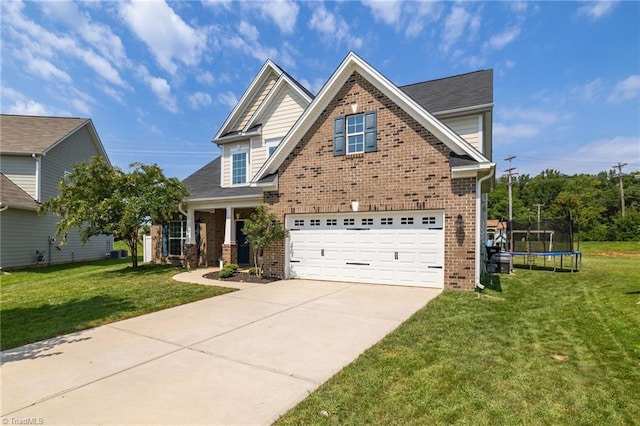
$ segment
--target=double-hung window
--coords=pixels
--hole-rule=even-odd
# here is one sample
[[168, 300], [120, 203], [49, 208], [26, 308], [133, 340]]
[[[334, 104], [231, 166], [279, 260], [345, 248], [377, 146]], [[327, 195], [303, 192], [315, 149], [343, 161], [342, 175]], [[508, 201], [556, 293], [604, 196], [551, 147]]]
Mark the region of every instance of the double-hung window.
[[186, 221], [170, 221], [168, 224], [168, 254], [171, 256], [182, 256], [183, 252], [183, 248], [186, 236]]
[[362, 113], [345, 116], [334, 116], [333, 151], [334, 156], [340, 156], [373, 152], [377, 151], [377, 114], [375, 110]]
[[346, 116], [346, 126], [347, 148], [347, 154], [364, 153], [364, 114], [357, 114], [357, 115]]
[[247, 182], [247, 152], [239, 152], [232, 154], [232, 184], [243, 184]]

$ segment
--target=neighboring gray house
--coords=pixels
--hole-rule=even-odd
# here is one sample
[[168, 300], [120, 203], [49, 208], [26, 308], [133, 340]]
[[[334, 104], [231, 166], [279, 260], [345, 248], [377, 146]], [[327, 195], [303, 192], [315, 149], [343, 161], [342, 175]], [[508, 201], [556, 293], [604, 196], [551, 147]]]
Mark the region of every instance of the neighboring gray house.
[[77, 231], [70, 232], [64, 245], [60, 245], [60, 239], [55, 239], [57, 216], [50, 214], [39, 216], [37, 212], [40, 203], [58, 194], [58, 184], [66, 174], [72, 170], [74, 164], [87, 161], [94, 156], [108, 158], [91, 119], [5, 115], [0, 116], [0, 267], [4, 269], [31, 266], [38, 264], [61, 263], [102, 258], [113, 248], [113, 239], [109, 236], [92, 237], [85, 245], [81, 244]]

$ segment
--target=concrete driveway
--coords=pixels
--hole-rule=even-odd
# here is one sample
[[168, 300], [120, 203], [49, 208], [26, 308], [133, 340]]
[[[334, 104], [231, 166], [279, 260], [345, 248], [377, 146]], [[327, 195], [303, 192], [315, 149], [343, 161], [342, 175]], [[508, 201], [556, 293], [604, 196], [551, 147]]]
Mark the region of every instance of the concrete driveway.
[[24, 424], [25, 418], [37, 422], [32, 424], [270, 424], [364, 351], [377, 342], [438, 294], [439, 290], [406, 287], [295, 280], [288, 280], [265, 285], [247, 285], [240, 291], [40, 342], [3, 352], [1, 372], [2, 388], [2, 424]]

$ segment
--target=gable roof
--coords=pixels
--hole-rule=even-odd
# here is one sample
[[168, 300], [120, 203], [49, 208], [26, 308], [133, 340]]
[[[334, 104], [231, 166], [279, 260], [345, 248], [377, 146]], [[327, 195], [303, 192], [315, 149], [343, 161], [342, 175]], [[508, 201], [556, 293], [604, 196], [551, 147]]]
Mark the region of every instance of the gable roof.
[[[212, 140], [214, 143], [230, 136], [249, 136], [249, 131], [259, 129], [260, 123], [255, 123], [255, 118], [262, 108], [274, 96], [269, 96], [283, 84], [287, 84], [303, 98], [310, 103], [313, 98], [312, 94], [298, 82], [285, 72], [271, 60], [267, 60], [251, 83]], [[264, 100], [262, 102], [249, 118], [246, 125], [241, 129], [236, 128], [237, 120], [244, 114], [269, 78], [271, 74], [275, 74], [277, 78], [275, 83], [269, 89]]]
[[43, 155], [51, 149], [84, 126], [87, 127], [99, 152], [109, 161], [106, 153], [91, 119], [83, 118], [56, 117], [13, 115], [0, 114], [0, 153], [7, 154], [27, 155], [36, 154]]
[[276, 150], [263, 165], [253, 179], [252, 184], [268, 175], [276, 172], [278, 168], [331, 101], [352, 74], [356, 72], [368, 81], [405, 111], [414, 119], [433, 134], [456, 154], [460, 156], [465, 156], [477, 163], [490, 164], [492, 163], [476, 149], [447, 126], [437, 119], [421, 105], [353, 52], [350, 52], [287, 134]]
[[86, 123], [89, 119], [81, 118], [43, 117], [39, 116], [4, 115], [0, 115], [0, 134], [2, 143], [0, 147], [1, 152], [6, 153], [42, 154], [44, 152], [57, 142], [72, 133]]
[[262, 189], [251, 187], [240, 187], [220, 188], [221, 164], [221, 157], [218, 157], [207, 164], [182, 181], [188, 188], [190, 193], [186, 200], [189, 201], [203, 199], [249, 196], [258, 196], [263, 193]]
[[493, 70], [489, 69], [418, 83], [398, 87], [428, 111], [436, 115], [459, 110], [489, 108], [493, 106]]
[[39, 205], [32, 197], [2, 173], [0, 173], [0, 208], [5, 206], [27, 210], [38, 210]]

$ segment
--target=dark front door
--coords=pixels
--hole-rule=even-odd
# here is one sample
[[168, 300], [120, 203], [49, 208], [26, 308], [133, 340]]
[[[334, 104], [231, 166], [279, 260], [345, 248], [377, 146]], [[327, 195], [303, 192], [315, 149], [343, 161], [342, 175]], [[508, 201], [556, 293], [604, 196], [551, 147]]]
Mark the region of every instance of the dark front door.
[[236, 231], [237, 253], [237, 260], [238, 264], [246, 264], [250, 263], [250, 255], [249, 246], [246, 241], [246, 237], [242, 230], [244, 225], [244, 221], [236, 221]]

